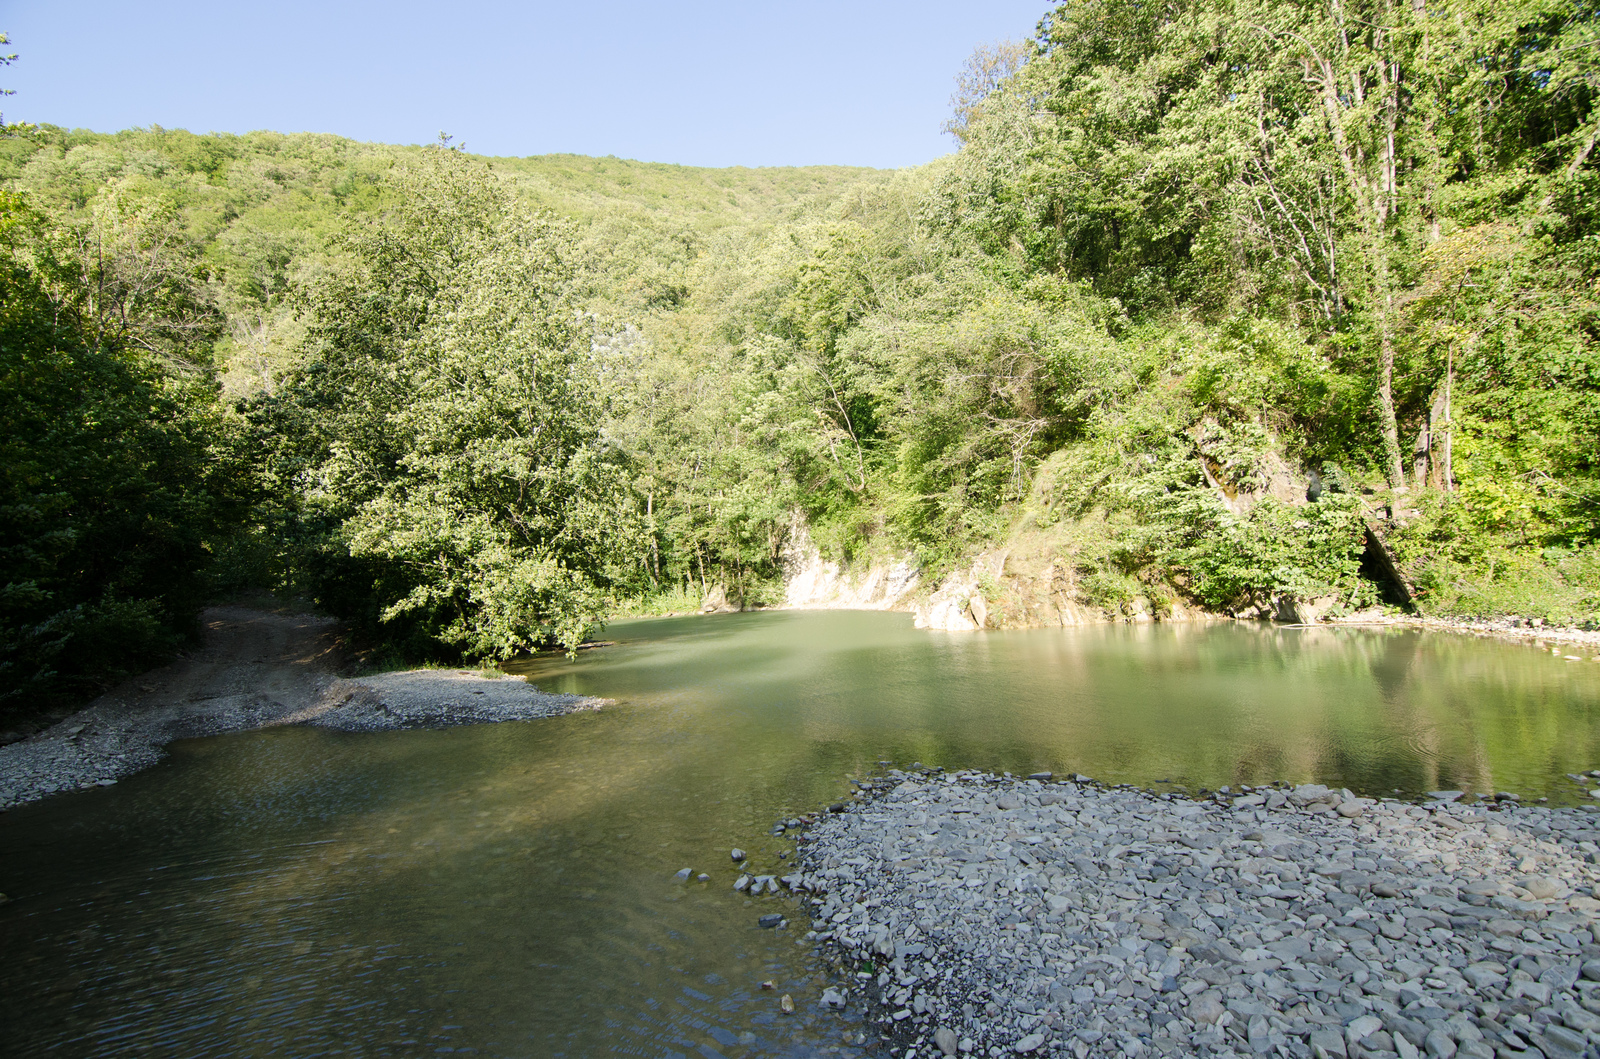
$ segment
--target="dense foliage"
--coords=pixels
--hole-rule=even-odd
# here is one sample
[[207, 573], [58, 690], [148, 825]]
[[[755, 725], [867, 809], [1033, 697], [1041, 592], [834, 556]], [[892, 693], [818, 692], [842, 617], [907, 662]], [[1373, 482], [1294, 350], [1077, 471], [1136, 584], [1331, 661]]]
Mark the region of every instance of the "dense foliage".
[[5, 583], [0, 588], [0, 710], [81, 694], [104, 680], [142, 667], [189, 634], [197, 606], [209, 587], [203, 577], [207, 541], [244, 512], [221, 475], [225, 464], [211, 450], [216, 432], [210, 391], [163, 348], [170, 336], [204, 331], [209, 319], [186, 312], [181, 275], [132, 277], [136, 257], [151, 272], [152, 218], [122, 212], [97, 216], [82, 233], [50, 228], [12, 193], [0, 193], [0, 555], [4, 555]]
[[1429, 611], [1588, 620], [1600, 607], [1600, 261], [1596, 11], [1552, 0], [1079, 1], [1048, 12], [1031, 41], [979, 51], [958, 84], [955, 154], [917, 170], [697, 170], [596, 158], [480, 159], [447, 149], [371, 147], [329, 137], [12, 129], [0, 141], [5, 200], [6, 687], [55, 686], [128, 664], [183, 630], [201, 596], [251, 583], [302, 593], [406, 654], [493, 657], [578, 638], [618, 609], [691, 605], [716, 588], [749, 602], [771, 598], [798, 521], [837, 560], [911, 551], [931, 583], [987, 547], [1040, 558], [1077, 602], [1130, 612], [1192, 604], [1241, 613], [1310, 598], [1347, 610], [1376, 603], [1372, 539], [1385, 539]]
[[12, 125], [0, 139], [5, 215], [6, 573], [2, 710], [77, 696], [180, 647], [204, 598], [258, 586], [304, 594], [404, 657], [506, 655], [538, 644], [574, 643], [623, 601], [649, 592], [662, 551], [651, 552], [650, 497], [635, 491], [636, 459], [608, 429], [637, 381], [639, 331], [612, 323], [680, 304], [686, 264], [729, 229], [763, 223], [875, 173], [837, 168], [711, 171], [569, 156], [485, 163], [455, 151], [371, 146], [323, 136], [203, 136], [154, 128], [111, 135]]
[[[961, 126], [962, 150], [928, 174], [932, 187], [904, 206], [856, 201], [797, 272], [786, 316], [771, 329], [829, 373], [828, 401], [812, 400], [854, 445], [859, 481], [810, 473], [804, 501], [815, 518], [878, 519], [933, 561], [1041, 519], [1071, 523], [1050, 546], [1068, 552], [1094, 603], [1186, 596], [1230, 611], [1282, 593], [1366, 600], [1348, 524], [1354, 513], [1382, 524], [1435, 609], [1483, 613], [1509, 606], [1572, 620], [1592, 612], [1599, 588], [1587, 555], [1600, 528], [1600, 352], [1596, 348], [1596, 12], [1566, 4], [1134, 3], [1096, 0], [1061, 6], [1042, 22], [1032, 57]], [[1230, 503], [1238, 492], [1295, 494], [1314, 470], [1345, 480], [1348, 513], [1303, 556], [1296, 524], [1328, 517], [1326, 507], [1286, 520], [1277, 506]], [[1043, 458], [1058, 464], [1046, 482], [1027, 473]]]
[[504, 657], [554, 640], [573, 646], [606, 614], [610, 588], [623, 587], [642, 540], [620, 450], [600, 438], [601, 404], [596, 361], [580, 354], [586, 328], [572, 296], [574, 244], [570, 225], [516, 207], [502, 188], [454, 152], [442, 151], [401, 165], [386, 185], [390, 208], [335, 240], [342, 256], [300, 296], [305, 358], [279, 391], [244, 407], [266, 449], [277, 448], [265, 465], [274, 480], [291, 483], [274, 537], [301, 549], [291, 568], [314, 582], [324, 603], [373, 627], [386, 622], [420, 651], [433, 639], [477, 656]]

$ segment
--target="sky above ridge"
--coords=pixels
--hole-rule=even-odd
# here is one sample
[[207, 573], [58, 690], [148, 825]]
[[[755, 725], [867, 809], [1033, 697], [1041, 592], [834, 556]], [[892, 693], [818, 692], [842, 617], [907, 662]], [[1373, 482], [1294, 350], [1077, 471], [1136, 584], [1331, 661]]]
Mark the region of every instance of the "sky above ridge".
[[0, 26], [20, 58], [0, 73], [0, 86], [17, 92], [0, 102], [5, 119], [109, 131], [154, 124], [199, 132], [314, 131], [388, 143], [422, 143], [447, 130], [472, 153], [505, 156], [565, 152], [704, 166], [834, 164], [897, 167], [920, 164], [954, 149], [941, 131], [957, 71], [977, 44], [1030, 35], [1048, 0], [767, 3], [511, 3], [482, 0], [426, 5], [408, 0], [285, 0], [248, 4], [211, 1], [0, 0]]

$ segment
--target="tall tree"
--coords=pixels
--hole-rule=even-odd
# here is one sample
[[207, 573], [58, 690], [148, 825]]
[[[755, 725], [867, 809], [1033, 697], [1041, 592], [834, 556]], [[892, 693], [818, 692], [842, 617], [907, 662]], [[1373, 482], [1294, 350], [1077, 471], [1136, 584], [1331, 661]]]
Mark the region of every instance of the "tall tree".
[[1028, 42], [1008, 39], [977, 46], [965, 62], [956, 79], [957, 87], [950, 100], [951, 115], [940, 129], [962, 143], [966, 140], [968, 128], [979, 115], [984, 102], [1005, 82], [1021, 69], [1033, 49]]
[[609, 596], [638, 566], [627, 557], [642, 545], [623, 455], [599, 436], [601, 410], [588, 332], [572, 298], [574, 238], [568, 225], [515, 206], [504, 186], [456, 151], [437, 151], [399, 169], [388, 182], [388, 207], [379, 219], [352, 227], [341, 240], [347, 263], [303, 290], [310, 360], [278, 397], [258, 401], [257, 415], [264, 424], [303, 423], [311, 428], [308, 444], [282, 456], [286, 466], [303, 466], [296, 503], [302, 526], [327, 528], [313, 541], [322, 569], [310, 586], [331, 609], [366, 623], [407, 629], [417, 646], [443, 645], [475, 657], [500, 658], [554, 641], [573, 647], [608, 613]]

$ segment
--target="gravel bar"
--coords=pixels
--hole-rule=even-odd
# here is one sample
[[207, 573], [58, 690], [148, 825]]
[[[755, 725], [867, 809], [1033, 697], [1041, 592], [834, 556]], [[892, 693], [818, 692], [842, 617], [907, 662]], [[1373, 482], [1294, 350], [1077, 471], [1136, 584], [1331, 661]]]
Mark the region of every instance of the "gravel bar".
[[338, 678], [338, 624], [329, 618], [293, 611], [276, 612], [235, 606], [210, 608], [203, 615], [206, 634], [202, 649], [122, 684], [72, 716], [25, 739], [0, 747], [0, 811], [64, 791], [110, 785], [159, 761], [172, 741], [296, 723], [356, 733], [533, 719], [601, 708], [605, 700], [543, 692], [520, 678], [492, 678], [473, 670], [417, 670]]
[[553, 717], [575, 712], [599, 709], [611, 700], [543, 692], [521, 678], [488, 676], [472, 671], [440, 670], [415, 670], [372, 675], [335, 681], [312, 708], [288, 715], [282, 723], [299, 723], [351, 732], [365, 732], [444, 727]]
[[886, 1054], [900, 1055], [1252, 1055], [1495, 1059], [1600, 1056], [1600, 946], [1596, 945], [1599, 818], [1590, 808], [1373, 801], [1318, 785], [1243, 789], [1204, 799], [1095, 785], [1092, 781], [893, 771], [855, 801], [819, 818], [803, 838], [800, 871], [784, 881], [812, 905], [812, 931], [853, 976], [823, 994], [822, 1006], [860, 1008], [877, 1022]]
[[291, 696], [252, 691], [194, 702], [136, 704], [108, 695], [80, 712], [26, 740], [0, 748], [0, 811], [64, 791], [111, 785], [162, 760], [169, 742], [292, 724], [355, 732], [374, 732], [536, 719], [601, 708], [607, 700], [542, 692], [519, 678], [489, 679], [470, 671], [415, 671], [331, 681], [311, 704], [295, 705]]

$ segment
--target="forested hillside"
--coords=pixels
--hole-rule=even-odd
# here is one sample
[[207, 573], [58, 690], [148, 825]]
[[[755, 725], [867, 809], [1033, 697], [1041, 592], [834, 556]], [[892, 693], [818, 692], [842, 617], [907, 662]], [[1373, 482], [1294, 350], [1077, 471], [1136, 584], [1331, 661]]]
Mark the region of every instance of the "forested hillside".
[[[1600, 604], [1599, 110], [1600, 36], [1594, 11], [1564, 3], [1190, 0], [1162, 6], [1095, 0], [1049, 11], [1027, 44], [977, 60], [951, 125], [961, 149], [923, 168], [892, 173], [840, 168], [709, 170], [567, 156], [485, 160], [448, 147], [392, 148], [308, 135], [201, 136], [152, 128], [109, 135], [11, 126], [0, 140], [6, 296], [0, 334], [5, 458], [0, 663], [7, 704], [78, 693], [177, 642], [202, 598], [257, 585], [306, 595], [403, 655], [491, 658], [580, 637], [619, 610], [695, 605], [714, 587], [753, 604], [777, 598], [782, 550], [797, 521], [838, 561], [911, 553], [929, 589], [987, 548], [1026, 554], [1050, 572], [1051, 592], [1112, 615], [1161, 615], [1180, 605], [1247, 614], [1315, 598], [1329, 614], [1378, 603], [1368, 538], [1382, 538], [1425, 613], [1592, 621]], [[1005, 584], [989, 583], [990, 613], [1009, 622]]]

